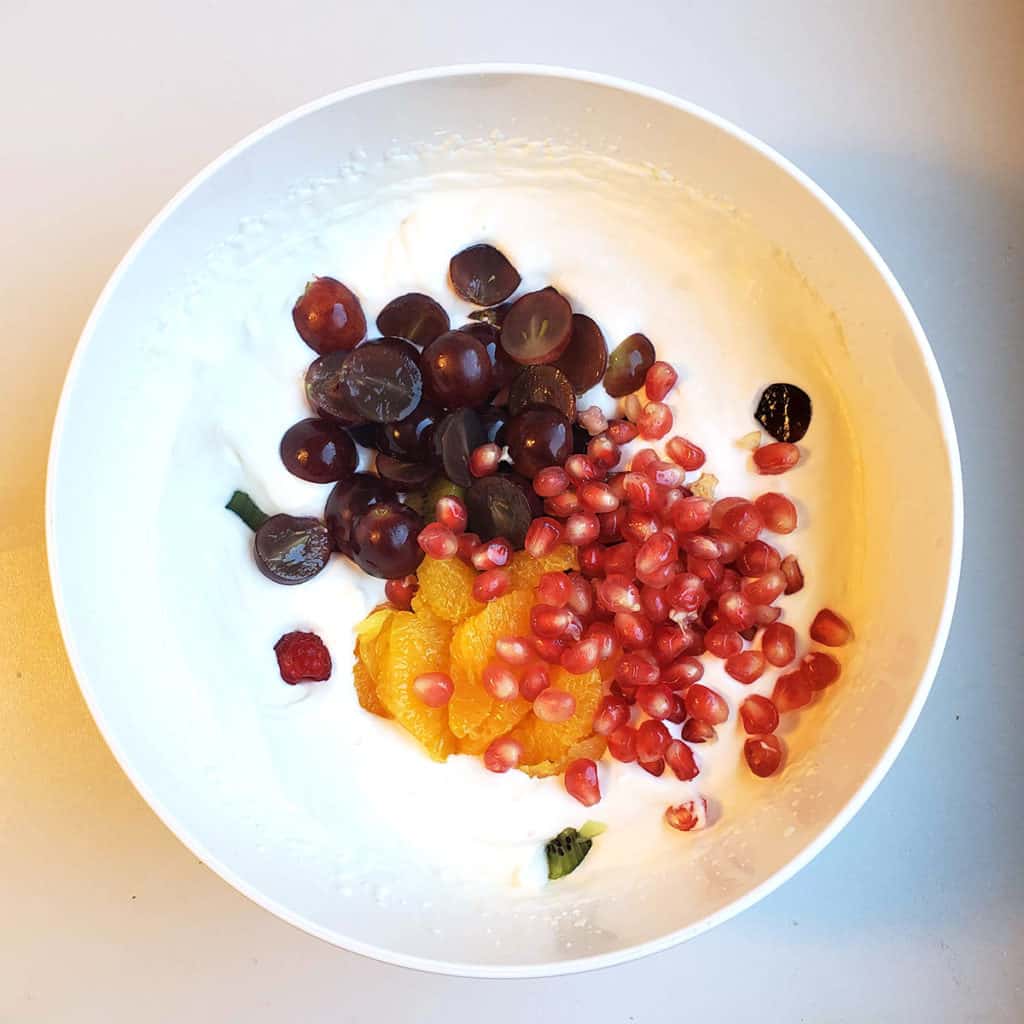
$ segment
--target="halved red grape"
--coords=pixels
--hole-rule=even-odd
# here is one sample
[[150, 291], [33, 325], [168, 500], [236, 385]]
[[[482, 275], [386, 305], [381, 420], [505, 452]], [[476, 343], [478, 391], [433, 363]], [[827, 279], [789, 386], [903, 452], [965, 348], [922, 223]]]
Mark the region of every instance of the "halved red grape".
[[339, 482], [333, 489], [326, 503], [324, 518], [335, 548], [343, 553], [349, 554], [354, 522], [375, 504], [394, 499], [394, 488], [379, 478], [367, 473], [356, 473], [350, 479]]
[[481, 243], [468, 247], [451, 258], [449, 270], [452, 287], [460, 297], [478, 306], [493, 306], [506, 300], [519, 286], [521, 279], [517, 270], [499, 250], [488, 244]]
[[366, 335], [366, 320], [358, 299], [348, 287], [331, 277], [316, 277], [308, 284], [303, 295], [295, 303], [292, 313], [294, 325], [303, 341], [319, 354], [352, 350]]
[[484, 344], [471, 334], [463, 331], [448, 331], [436, 339], [422, 351], [420, 362], [424, 391], [429, 399], [446, 408], [456, 408], [479, 405], [492, 394], [491, 382], [492, 374], [491, 362]]
[[527, 530], [538, 510], [531, 501], [529, 484], [512, 474], [497, 474], [475, 480], [466, 493], [466, 503], [469, 513], [469, 528], [485, 541], [497, 537], [504, 537], [517, 549], [523, 547]]
[[597, 384], [605, 374], [608, 361], [608, 348], [603, 334], [594, 320], [584, 314], [574, 313], [571, 319], [571, 334], [568, 346], [554, 364], [565, 373], [577, 394], [581, 394]]
[[378, 424], [372, 423], [365, 423], [346, 426], [346, 429], [349, 435], [355, 443], [369, 449], [376, 449], [378, 445]]
[[512, 302], [505, 302], [498, 305], [487, 308], [474, 311], [468, 314], [469, 318], [474, 321], [500, 328], [503, 323], [508, 311], [512, 307]]
[[279, 448], [281, 459], [287, 469], [299, 478], [316, 483], [330, 483], [351, 476], [355, 469], [357, 461], [356, 449], [350, 437], [342, 427], [335, 423], [319, 418], [307, 418], [295, 424], [284, 433]]
[[437, 474], [436, 466], [428, 462], [406, 462], [383, 453], [378, 453], [375, 462], [375, 468], [380, 478], [393, 486], [397, 490], [405, 492], [419, 490], [427, 486]]
[[284, 514], [269, 517], [255, 533], [254, 542], [255, 561], [261, 572], [274, 582], [285, 585], [294, 585], [307, 581], [320, 572], [326, 565], [331, 553], [331, 541], [328, 529], [323, 523], [312, 517], [298, 517]]
[[324, 355], [315, 360], [307, 369], [304, 382], [307, 401], [311, 409], [320, 417], [348, 427], [361, 423], [362, 417], [352, 404], [348, 390], [342, 383], [341, 371], [349, 353], [344, 351], [336, 351]]
[[560, 357], [571, 341], [572, 312], [568, 301], [551, 286], [522, 296], [515, 302], [506, 317], [501, 330], [501, 345], [512, 359], [523, 365], [552, 363]]
[[796, 385], [778, 382], [771, 385], [764, 390], [755, 413], [755, 418], [760, 422], [767, 432], [780, 442], [797, 443], [804, 437], [810, 425], [812, 413], [812, 404], [810, 396]]
[[356, 520], [351, 543], [351, 558], [369, 575], [387, 579], [400, 578], [415, 572], [423, 557], [423, 552], [417, 542], [417, 537], [424, 524], [422, 517], [407, 506], [397, 501], [385, 501], [374, 506]]
[[450, 328], [450, 321], [446, 312], [434, 299], [421, 293], [411, 292], [391, 300], [381, 311], [376, 320], [376, 324], [382, 335], [405, 339], [421, 347], [426, 346]]
[[573, 387], [565, 373], [556, 367], [548, 365], [534, 365], [523, 368], [513, 382], [509, 390], [508, 411], [513, 417], [531, 406], [551, 406], [561, 412], [568, 420], [574, 421], [576, 413], [576, 403]]
[[623, 397], [632, 393], [643, 385], [648, 370], [655, 360], [655, 350], [649, 339], [644, 334], [636, 333], [626, 338], [610, 354], [604, 378], [604, 385], [608, 394], [613, 397]]
[[572, 425], [564, 415], [552, 407], [543, 406], [525, 410], [506, 424], [506, 438], [515, 471], [530, 479], [540, 470], [551, 465], [562, 465], [573, 450], [573, 438]]
[[469, 468], [470, 453], [488, 441], [481, 420], [472, 409], [462, 408], [448, 414], [435, 428], [433, 440], [436, 458], [448, 479], [462, 487], [469, 487], [474, 479]]
[[422, 399], [413, 411], [400, 420], [376, 426], [376, 447], [382, 452], [407, 461], [422, 461], [428, 458], [432, 450], [432, 437], [437, 421], [445, 415], [439, 407], [427, 399]]
[[422, 394], [422, 380], [418, 363], [419, 353], [410, 343], [396, 338], [384, 338], [364, 343], [348, 354], [338, 373], [338, 388], [344, 399], [344, 405], [355, 411], [358, 419], [378, 423], [386, 423], [401, 419], [413, 411], [420, 401]]

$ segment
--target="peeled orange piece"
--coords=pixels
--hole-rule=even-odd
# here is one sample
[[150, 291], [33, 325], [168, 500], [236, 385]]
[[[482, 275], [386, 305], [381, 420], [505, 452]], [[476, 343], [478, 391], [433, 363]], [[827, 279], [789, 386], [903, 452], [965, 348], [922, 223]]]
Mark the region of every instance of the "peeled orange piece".
[[593, 718], [602, 693], [600, 673], [597, 669], [582, 675], [573, 675], [557, 667], [551, 674], [551, 688], [570, 692], [576, 699], [576, 709], [569, 719], [560, 723], [550, 723], [541, 720], [531, 713], [512, 730], [511, 735], [523, 745], [522, 765], [537, 765], [547, 761], [559, 763], [565, 758], [570, 748], [592, 732]]
[[427, 556], [422, 562], [417, 573], [419, 588], [414, 603], [415, 608], [423, 600], [436, 615], [449, 622], [456, 623], [482, 611], [485, 605], [472, 597], [472, 587], [477, 573], [459, 558], [438, 560]]
[[360, 705], [366, 710], [385, 718], [391, 718], [390, 714], [377, 694], [377, 681], [383, 656], [386, 651], [390, 621], [395, 611], [389, 608], [379, 608], [357, 625], [356, 661], [353, 671], [355, 688]]
[[526, 774], [532, 777], [544, 777], [559, 774], [564, 771], [568, 763], [577, 758], [587, 758], [597, 761], [603, 756], [607, 748], [607, 744], [603, 736], [592, 735], [581, 740], [569, 748], [561, 758], [555, 761], [551, 760], [542, 761], [531, 765], [525, 764], [521, 766], [521, 770]]
[[380, 699], [377, 693], [376, 682], [366, 666], [361, 660], [356, 660], [353, 669], [353, 678], [359, 704], [366, 710], [381, 717], [388, 718], [392, 717]]
[[537, 559], [524, 550], [514, 554], [509, 565], [513, 589], [533, 591], [543, 574], [547, 572], [557, 572], [579, 569], [575, 548], [568, 545], [560, 545], [548, 554]]

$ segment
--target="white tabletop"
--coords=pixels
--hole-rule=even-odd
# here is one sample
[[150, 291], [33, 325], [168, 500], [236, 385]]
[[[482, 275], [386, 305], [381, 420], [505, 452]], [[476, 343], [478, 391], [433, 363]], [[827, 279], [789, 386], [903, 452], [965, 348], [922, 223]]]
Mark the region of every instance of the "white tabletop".
[[[90, 3], [0, 2], [0, 466], [0, 1017], [1, 1022], [330, 1021], [509, 1022], [553, 1017], [615, 1022], [705, 1019], [760, 1022], [1019, 1021], [1024, 1018], [1024, 910], [1022, 594], [1024, 317], [1024, 8], [1019, 1], [695, 4], [673, 0], [489, 4], [465, 0], [267, 3], [237, 0], [94, 0]], [[824, 186], [867, 232], [902, 282], [930, 336], [950, 391], [964, 457], [968, 515], [965, 570], [952, 637], [933, 693], [903, 755], [867, 806], [819, 859], [755, 909], [685, 946], [625, 967], [568, 979], [505, 983], [430, 977], [360, 959], [302, 934], [250, 903], [203, 866], [161, 825], [118, 769], [85, 709], [63, 654], [48, 591], [41, 526], [46, 444], [63, 373], [81, 326], [106, 277], [132, 239], [175, 189], [238, 137], [299, 103], [359, 80], [429, 64], [502, 59], [567, 64], [614, 73], [668, 89], [730, 118], [776, 147]]]

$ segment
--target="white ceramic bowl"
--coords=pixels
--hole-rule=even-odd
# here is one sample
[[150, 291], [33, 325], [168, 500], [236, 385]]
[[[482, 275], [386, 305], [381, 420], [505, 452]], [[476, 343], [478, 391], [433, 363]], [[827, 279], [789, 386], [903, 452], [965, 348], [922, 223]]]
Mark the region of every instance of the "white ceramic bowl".
[[[757, 901], [804, 865], [842, 829], [882, 778], [905, 741], [929, 690], [946, 639], [959, 571], [962, 523], [960, 470], [950, 411], [933, 355], [903, 292], [863, 234], [819, 188], [762, 143], [705, 111], [653, 90], [587, 73], [517, 66], [484, 66], [418, 72], [343, 91], [287, 115], [232, 148], [188, 185], [147, 228], [113, 275], [87, 324], [69, 372], [54, 432], [48, 479], [47, 526], [53, 590], [67, 648], [89, 706], [121, 765], [160, 817], [202, 860], [262, 906], [329, 942], [387, 961], [442, 972], [495, 976], [557, 974], [614, 964], [690, 938]], [[794, 733], [786, 774], [728, 809], [730, 823], [707, 830], [669, 871], [640, 861], [633, 872], [591, 870], [526, 898], [498, 886], [475, 905], [462, 899], [463, 879], [434, 874], [420, 904], [393, 898], [346, 861], [345, 836], [317, 823], [344, 821], [348, 836], [379, 829], [376, 811], [355, 800], [360, 780], [325, 774], [332, 709], [354, 710], [347, 679], [336, 676], [319, 732], [276, 727], [270, 741], [264, 719], [282, 714], [274, 699], [254, 710], [230, 653], [251, 638], [219, 635], [215, 601], [232, 601], [223, 537], [223, 513], [172, 501], [165, 473], [183, 407], [211, 396], [190, 386], [216, 357], [217, 337], [204, 337], [169, 362], [152, 335], [170, 296], [185, 309], [214, 259], [237, 241], [240, 222], [272, 235], [275, 221], [258, 219], [299, 183], [337, 181], [339, 167], [357, 148], [363, 189], [413, 173], [394, 154], [455, 137], [487, 140], [494, 131], [536, 142], [536, 159], [583, 146], [649, 165], [740, 210], [755, 229], [785, 252], [836, 317], [839, 327], [816, 355], [840, 395], [862, 465], [834, 506], [861, 523], [858, 544], [833, 592], [856, 597], [858, 642], [841, 684], [830, 690], [814, 734]], [[420, 858], [413, 843], [386, 852], [394, 877], [414, 876]], [[195, 549], [169, 550], [169, 529], [194, 514]], [[336, 610], [346, 635], [359, 609]]]

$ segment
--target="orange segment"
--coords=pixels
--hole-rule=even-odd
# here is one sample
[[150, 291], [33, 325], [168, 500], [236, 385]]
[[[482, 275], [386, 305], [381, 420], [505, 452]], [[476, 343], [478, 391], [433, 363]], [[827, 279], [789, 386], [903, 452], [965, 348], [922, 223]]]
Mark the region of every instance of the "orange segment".
[[547, 555], [540, 558], [535, 558], [525, 551], [517, 552], [509, 563], [513, 589], [534, 591], [541, 576], [547, 572], [558, 572], [578, 569], [578, 563], [575, 549], [568, 545], [560, 545]]
[[353, 669], [353, 678], [359, 704], [366, 710], [381, 717], [388, 718], [392, 717], [378, 696], [375, 680], [362, 660], [356, 660]]
[[436, 615], [450, 622], [459, 622], [483, 610], [484, 605], [472, 597], [472, 587], [477, 573], [459, 558], [438, 560], [426, 556], [418, 571], [419, 589], [413, 605], [418, 611], [422, 599]]
[[558, 667], [551, 675], [551, 687], [572, 693], [576, 700], [576, 711], [567, 721], [559, 723], [549, 723], [536, 718], [532, 713], [521, 721], [510, 734], [522, 743], [524, 750], [522, 761], [523, 765], [539, 765], [542, 761], [560, 762], [572, 746], [591, 734], [594, 714], [602, 692], [601, 678], [597, 669], [583, 675], [572, 675]]
[[560, 774], [564, 770], [568, 763], [577, 758], [584, 757], [597, 761], [604, 755], [607, 745], [603, 737], [597, 735], [593, 735], [583, 739], [569, 748], [563, 757], [556, 761], [546, 760], [533, 765], [523, 765], [521, 769], [524, 773], [532, 777], [543, 777]]

